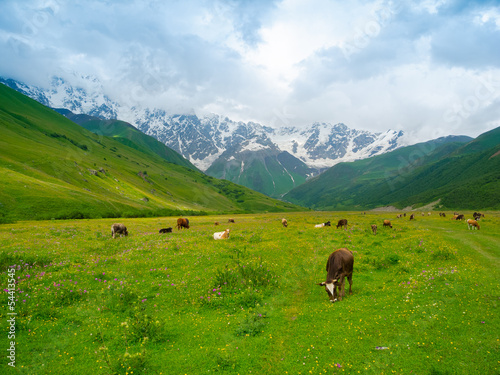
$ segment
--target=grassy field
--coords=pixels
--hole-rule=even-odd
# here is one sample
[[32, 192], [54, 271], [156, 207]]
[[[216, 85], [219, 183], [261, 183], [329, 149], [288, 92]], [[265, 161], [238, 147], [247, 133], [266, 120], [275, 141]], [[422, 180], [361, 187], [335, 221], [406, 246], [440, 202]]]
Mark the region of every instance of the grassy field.
[[[358, 374], [498, 374], [500, 370], [499, 266], [500, 250], [500, 212], [486, 212], [479, 231], [468, 231], [466, 224], [433, 214], [410, 221], [406, 218], [396, 219], [396, 213], [310, 212], [286, 214], [288, 229], [281, 226], [281, 214], [236, 215], [234, 224], [227, 224], [228, 215], [191, 217], [191, 229], [159, 235], [158, 229], [174, 225], [176, 218], [122, 219], [129, 229], [129, 236], [111, 239], [110, 226], [116, 219], [23, 222], [0, 225], [1, 304], [0, 311], [3, 329], [0, 342], [4, 352], [0, 365], [3, 373], [36, 374], [170, 374]], [[344, 246], [354, 252], [353, 294], [334, 304], [330, 303], [324, 288], [315, 285], [326, 278], [325, 265], [330, 252]], [[8, 317], [15, 311], [15, 368], [9, 367], [5, 353], [10, 346]], [[15, 306], [9, 306], [8, 267], [15, 265]], [[315, 229], [313, 224], [348, 219], [348, 231], [331, 227]], [[231, 227], [231, 238], [215, 242], [211, 234]], [[394, 228], [382, 228], [382, 219], [391, 219]], [[374, 223], [378, 225], [377, 236], [368, 228]], [[220, 221], [222, 225], [215, 228], [214, 221]]]

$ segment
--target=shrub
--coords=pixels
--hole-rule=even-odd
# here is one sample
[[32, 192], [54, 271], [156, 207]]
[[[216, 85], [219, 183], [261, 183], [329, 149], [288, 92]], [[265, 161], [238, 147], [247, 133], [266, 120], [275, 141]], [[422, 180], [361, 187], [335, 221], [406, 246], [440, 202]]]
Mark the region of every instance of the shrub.
[[447, 248], [439, 248], [436, 250], [432, 252], [431, 257], [432, 259], [449, 260], [456, 259], [456, 254], [450, 249], [446, 247]]
[[255, 313], [249, 314], [236, 330], [235, 334], [238, 336], [249, 336], [253, 337], [258, 335], [262, 332], [264, 327], [266, 324], [264, 320], [266, 318], [266, 314]]
[[391, 254], [387, 256], [386, 256], [385, 260], [390, 264], [394, 265], [399, 263], [400, 257], [396, 254]]

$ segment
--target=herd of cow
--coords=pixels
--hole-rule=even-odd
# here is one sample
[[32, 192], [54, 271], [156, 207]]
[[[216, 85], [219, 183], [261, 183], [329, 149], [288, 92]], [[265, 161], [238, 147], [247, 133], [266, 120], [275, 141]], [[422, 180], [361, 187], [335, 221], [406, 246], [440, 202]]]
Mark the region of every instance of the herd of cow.
[[[329, 298], [332, 303], [338, 300], [341, 301], [345, 294], [345, 278], [349, 283], [349, 294], [352, 294], [352, 279], [354, 259], [352, 252], [345, 248], [341, 248], [331, 253], [327, 261], [326, 268], [327, 275], [325, 281], [317, 285], [324, 286]], [[473, 218], [466, 221], [469, 229], [480, 229], [478, 222], [485, 215], [474, 211]], [[115, 238], [116, 234], [128, 236], [127, 228], [122, 224], [116, 223], [111, 226], [112, 237]], [[214, 240], [225, 239], [229, 238], [230, 229], [229, 228], [222, 232], [215, 232], [213, 235]], [[189, 229], [189, 219], [180, 217], [177, 221], [177, 230], [184, 228]], [[340, 219], [337, 224], [336, 228], [342, 228], [347, 229], [348, 224], [347, 219]], [[464, 220], [464, 215], [455, 212], [451, 220]], [[331, 222], [328, 221], [324, 223], [316, 224], [314, 228], [321, 228], [327, 226], [331, 226]], [[160, 229], [158, 233], [168, 233], [172, 232], [172, 227]], [[392, 228], [391, 220], [383, 220], [383, 226]], [[377, 235], [377, 225], [372, 223], [371, 227], [373, 234]], [[283, 217], [282, 222], [283, 227], [288, 227], [288, 221]], [[406, 214], [399, 214], [396, 218], [406, 217]], [[440, 212], [439, 217], [446, 217], [445, 213]], [[235, 223], [234, 219], [229, 219], [227, 223]], [[410, 214], [410, 220], [414, 220], [414, 214]], [[214, 222], [215, 226], [219, 225], [219, 222]], [[421, 216], [426, 216], [423, 212]], [[428, 215], [432, 215], [429, 211]]]

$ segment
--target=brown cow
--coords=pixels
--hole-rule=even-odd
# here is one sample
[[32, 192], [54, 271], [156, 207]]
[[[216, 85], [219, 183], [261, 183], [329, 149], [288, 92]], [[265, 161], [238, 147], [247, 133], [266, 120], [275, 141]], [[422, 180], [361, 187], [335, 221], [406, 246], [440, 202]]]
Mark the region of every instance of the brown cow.
[[476, 220], [468, 219], [467, 221], [468, 229], [475, 229], [479, 230], [480, 228], [480, 226]]
[[235, 223], [234, 219], [230, 218], [229, 220], [228, 218], [228, 223]]
[[282, 218], [282, 223], [283, 227], [287, 227], [288, 224], [286, 219], [284, 218]]
[[373, 234], [375, 234], [376, 236], [377, 230], [377, 225], [373, 224], [372, 223], [371, 227]]
[[216, 221], [214, 224], [216, 226], [220, 224], [220, 223]]
[[347, 229], [347, 219], [343, 219], [339, 220], [337, 225], [336, 228], [338, 229], [340, 227], [344, 226], [344, 229]]
[[159, 230], [160, 235], [161, 234], [168, 233], [172, 233], [172, 227], [167, 227], [169, 228], [163, 228]]
[[464, 220], [464, 216], [463, 214], [460, 214], [456, 215], [455, 221], [456, 220]]
[[332, 253], [327, 260], [326, 268], [327, 274], [326, 281], [317, 285], [324, 286], [331, 302], [333, 303], [338, 300], [342, 301], [345, 294], [345, 277], [347, 277], [349, 284], [349, 294], [352, 294], [352, 279], [354, 258], [352, 252], [345, 248], [340, 248]]
[[388, 227], [392, 228], [391, 222], [388, 220], [384, 220], [383, 225], [383, 227], [390, 226]]
[[474, 212], [473, 215], [474, 220], [478, 221], [478, 219], [479, 221], [481, 217], [484, 217], [484, 214], [478, 212]]
[[118, 223], [116, 223], [112, 225], [111, 230], [111, 234], [114, 239], [115, 237], [115, 235], [118, 234], [121, 236], [122, 234], [126, 236], [128, 236], [128, 232], [126, 227], [125, 226], [125, 225]]
[[180, 218], [178, 219], [177, 220], [177, 229], [180, 230], [182, 228], [190, 229], [188, 228], [190, 228], [189, 224], [189, 220], [186, 218]]

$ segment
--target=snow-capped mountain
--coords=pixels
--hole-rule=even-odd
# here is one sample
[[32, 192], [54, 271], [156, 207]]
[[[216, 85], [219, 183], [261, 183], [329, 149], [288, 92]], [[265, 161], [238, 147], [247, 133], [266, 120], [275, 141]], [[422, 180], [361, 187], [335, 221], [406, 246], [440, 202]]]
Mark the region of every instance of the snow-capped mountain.
[[237, 151], [256, 151], [275, 146], [282, 151], [286, 151], [302, 161], [311, 168], [320, 169], [328, 168], [340, 162], [358, 160], [387, 152], [401, 146], [403, 133], [391, 130], [383, 133], [374, 133], [352, 129], [343, 124], [315, 123], [304, 128], [291, 127], [273, 128], [252, 122], [236, 122], [224, 117], [214, 114], [200, 118], [195, 115], [172, 115], [160, 110], [147, 110], [137, 110], [130, 118], [120, 118], [131, 123], [145, 133], [151, 135], [183, 155], [202, 170], [207, 170], [220, 155], [238, 145], [243, 147]]
[[86, 114], [106, 119], [119, 119], [130, 123], [143, 132], [154, 137], [179, 153], [200, 169], [215, 177], [229, 179], [273, 196], [278, 196], [301, 183], [308, 177], [313, 175], [340, 162], [357, 160], [381, 154], [407, 144], [402, 141], [403, 132], [390, 130], [383, 133], [374, 133], [352, 129], [343, 124], [316, 123], [302, 127], [285, 127], [275, 128], [252, 122], [238, 122], [216, 114], [200, 117], [195, 114], [172, 114], [160, 109], [128, 107], [114, 101], [105, 95], [101, 84], [96, 78], [82, 76], [81, 83], [76, 87], [61, 78], [53, 78], [49, 89], [43, 89], [8, 79], [0, 78], [1, 82], [51, 108], [64, 108], [78, 114]]

